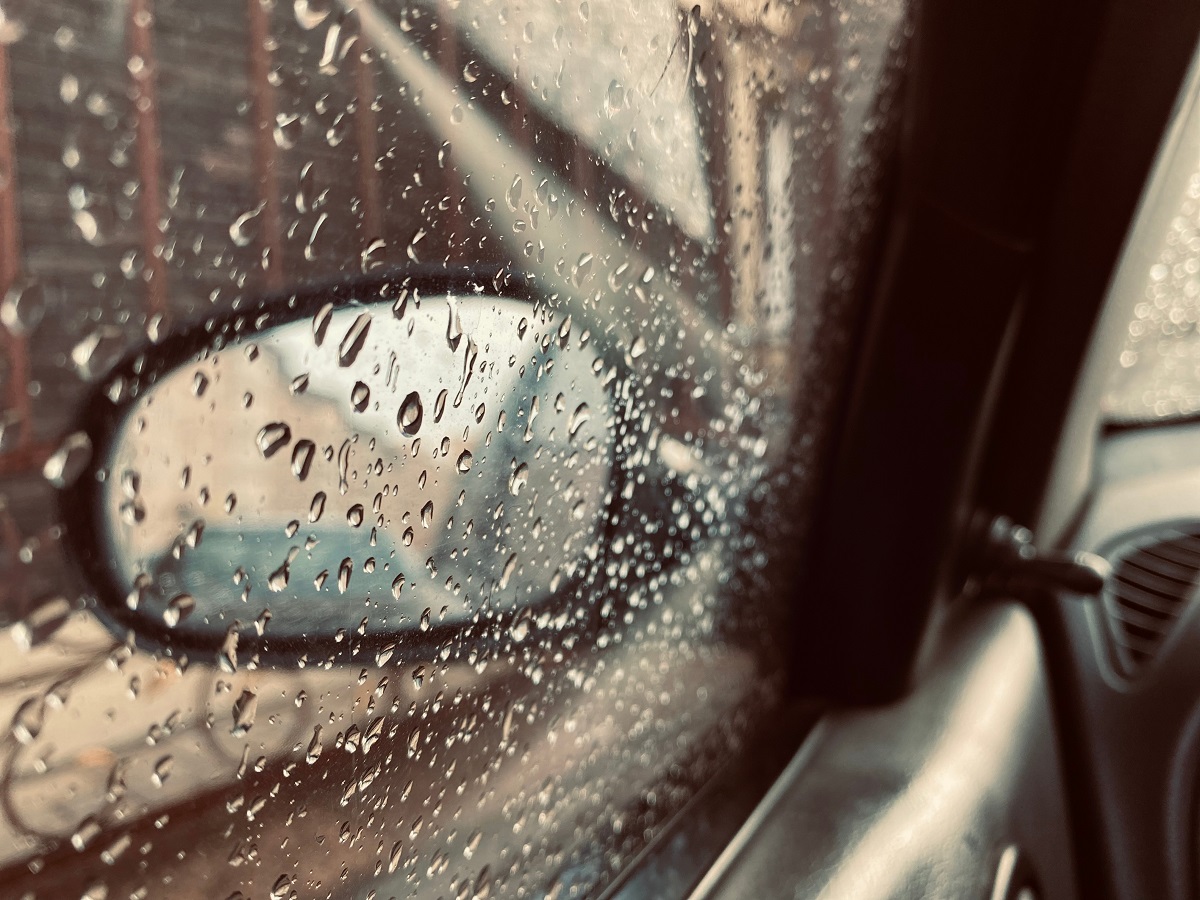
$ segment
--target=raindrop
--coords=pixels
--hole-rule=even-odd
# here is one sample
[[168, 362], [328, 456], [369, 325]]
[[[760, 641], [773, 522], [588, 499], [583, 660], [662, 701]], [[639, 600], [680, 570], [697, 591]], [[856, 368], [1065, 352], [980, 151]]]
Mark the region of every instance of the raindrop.
[[529, 468], [527, 464], [522, 462], [516, 466], [510, 479], [509, 486], [509, 491], [513, 496], [517, 496], [527, 483], [529, 478]]
[[168, 627], [173, 628], [188, 617], [193, 611], [195, 607], [195, 599], [187, 593], [181, 593], [171, 598], [163, 612], [163, 619]]
[[624, 90], [620, 83], [615, 79], [610, 82], [605, 95], [605, 111], [607, 116], [611, 118], [617, 114], [623, 107], [626, 101], [626, 95]]
[[370, 391], [368, 386], [361, 381], [357, 381], [354, 386], [351, 393], [351, 400], [353, 409], [357, 412], [364, 412], [368, 405], [370, 400]]
[[592, 253], [583, 253], [579, 258], [574, 269], [573, 276], [573, 282], [577, 288], [582, 285], [587, 279], [590, 274], [594, 258]]
[[531, 622], [528, 610], [523, 610], [512, 624], [510, 628], [510, 635], [515, 642], [522, 642], [528, 635]]
[[128, 833], [119, 837], [104, 850], [100, 854], [101, 860], [108, 865], [114, 865], [132, 844], [133, 837]]
[[568, 421], [568, 436], [573, 438], [582, 426], [589, 420], [591, 413], [589, 406], [585, 403], [581, 403], [572, 414]]
[[523, 182], [520, 176], [516, 176], [513, 181], [506, 194], [506, 201], [511, 211], [518, 211], [522, 193]]
[[300, 115], [292, 113], [277, 113], [273, 135], [276, 146], [282, 149], [291, 149], [295, 147], [302, 134], [304, 126], [304, 120]]
[[339, 567], [337, 583], [339, 593], [345, 593], [348, 589], [353, 569], [353, 560], [348, 557], [343, 559]]
[[511, 578], [516, 568], [518, 559], [518, 555], [514, 552], [507, 560], [503, 568], [498, 587], [502, 590], [506, 589]]
[[482, 833], [480, 830], [475, 830], [470, 836], [464, 848], [464, 858], [471, 859], [481, 843]]
[[168, 755], [159, 759], [154, 765], [151, 778], [153, 783], [156, 787], [162, 787], [165, 782], [169, 777], [174, 765], [174, 761], [172, 756]]
[[323, 492], [318, 492], [313, 498], [310, 507], [308, 518], [309, 523], [314, 523], [318, 521], [323, 513], [327, 495]]
[[70, 839], [72, 846], [78, 851], [84, 850], [102, 831], [102, 825], [93, 817], [89, 816], [83, 820], [73, 833]]
[[39, 735], [44, 724], [45, 706], [42, 698], [34, 697], [23, 701], [14, 713], [10, 728], [11, 733], [18, 743], [25, 745], [31, 744]]
[[463, 450], [460, 454], [457, 460], [457, 469], [460, 473], [464, 474], [470, 471], [473, 461], [473, 456], [469, 450]]
[[75, 432], [67, 437], [44, 463], [42, 470], [43, 477], [56, 488], [65, 488], [74, 482], [84, 470], [91, 458], [92, 452], [92, 442], [85, 432]]
[[259, 218], [265, 207], [265, 202], [237, 217], [229, 228], [229, 234], [231, 239], [237, 247], [245, 247], [251, 244], [257, 237], [260, 223]]
[[254, 726], [257, 710], [258, 698], [256, 694], [249, 690], [243, 690], [232, 709], [233, 726], [230, 733], [235, 737], [243, 736]]
[[421, 522], [424, 528], [429, 528], [432, 522], [433, 512], [434, 511], [433, 502], [430, 500], [425, 503], [421, 510]]
[[71, 359], [80, 377], [89, 382], [97, 380], [110, 370], [119, 359], [123, 351], [125, 342], [122, 333], [114, 326], [100, 326], [74, 346], [71, 352]]
[[405, 577], [403, 573], [400, 573], [394, 578], [391, 585], [391, 592], [394, 598], [398, 600], [400, 598], [405, 582]]
[[266, 425], [257, 434], [257, 444], [264, 458], [269, 458], [291, 441], [291, 433], [290, 428], [287, 424], [277, 422]]
[[306, 762], [310, 764], [314, 763], [321, 755], [323, 749], [322, 740], [322, 727], [316, 724], [306, 752]]
[[364, 519], [364, 506], [356, 503], [347, 510], [346, 516], [346, 520], [349, 525], [356, 528], [360, 526]]
[[217, 654], [218, 662], [221, 669], [229, 674], [236, 672], [238, 667], [237, 651], [239, 638], [236, 626], [231, 626], [227, 632], [224, 640]]
[[414, 391], [406, 396], [398, 412], [397, 421], [405, 435], [410, 436], [416, 435], [421, 426], [423, 411], [421, 400], [418, 392]]
[[316, 27], [326, 20], [330, 13], [329, 0], [294, 0], [294, 15], [299, 25], [306, 30], [310, 30]]
[[370, 313], [364, 312], [357, 317], [348, 330], [339, 347], [339, 366], [348, 367], [354, 363], [365, 342], [370, 326], [372, 318]]
[[377, 238], [372, 241], [360, 252], [360, 269], [365, 274], [382, 267], [385, 263], [383, 256], [387, 246], [384, 240]]
[[5, 295], [0, 307], [0, 321], [14, 335], [24, 335], [30, 333], [42, 320], [45, 314], [46, 300], [45, 291], [40, 283], [31, 281], [20, 281], [12, 286]]
[[273, 592], [282, 592], [288, 585], [290, 577], [290, 562], [285, 560], [277, 569], [268, 576], [268, 589]]
[[326, 303], [315, 315], [313, 321], [313, 326], [314, 341], [317, 346], [321, 346], [326, 336], [332, 316], [333, 308], [333, 303]]
[[635, 338], [630, 349], [630, 354], [631, 358], [636, 359], [640, 357], [646, 352], [647, 346], [645, 339], [640, 335]]
[[311, 440], [301, 439], [296, 444], [292, 454], [291, 465], [293, 474], [300, 480], [304, 480], [308, 477], [316, 450], [315, 445]]

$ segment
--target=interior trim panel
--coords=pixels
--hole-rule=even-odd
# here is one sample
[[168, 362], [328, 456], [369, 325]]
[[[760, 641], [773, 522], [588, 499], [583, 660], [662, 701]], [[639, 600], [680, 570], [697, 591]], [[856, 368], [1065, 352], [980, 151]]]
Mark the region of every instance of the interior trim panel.
[[738, 898], [984, 898], [994, 896], [998, 876], [1010, 873], [998, 896], [1019, 896], [1024, 887], [1034, 887], [1037, 898], [1064, 900], [1075, 896], [1067, 815], [1042, 649], [1033, 619], [1025, 609], [1008, 603], [953, 609], [940, 653], [912, 693], [890, 706], [831, 714], [813, 731], [767, 797], [691, 895], [694, 900], [734, 900]]

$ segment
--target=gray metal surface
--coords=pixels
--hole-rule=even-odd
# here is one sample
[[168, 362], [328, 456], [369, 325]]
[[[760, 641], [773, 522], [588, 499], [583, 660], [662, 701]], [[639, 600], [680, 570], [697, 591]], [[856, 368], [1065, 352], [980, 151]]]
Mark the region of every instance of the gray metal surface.
[[730, 847], [692, 894], [693, 900], [734, 900], [738, 898], [968, 898], [988, 896], [1005, 848], [1015, 844], [1026, 855], [1040, 883], [1039, 896], [1050, 899], [1075, 897], [1066, 813], [1042, 656], [1033, 620], [1023, 608], [1001, 605], [957, 612], [959, 620], [948, 627], [943, 651], [912, 695], [889, 707], [831, 715], [817, 728]]

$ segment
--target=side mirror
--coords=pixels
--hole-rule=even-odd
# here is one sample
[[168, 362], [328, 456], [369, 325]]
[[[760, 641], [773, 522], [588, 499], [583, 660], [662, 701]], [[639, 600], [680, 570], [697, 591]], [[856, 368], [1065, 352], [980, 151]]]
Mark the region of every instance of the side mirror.
[[99, 613], [115, 628], [174, 651], [261, 654], [274, 658], [333, 652], [342, 641], [389, 641], [404, 633], [443, 640], [448, 629], [505, 627], [518, 638], [522, 617], [585, 580], [600, 551], [607, 508], [615, 496], [617, 428], [602, 357], [588, 334], [514, 286], [497, 288], [471, 277], [407, 276], [291, 296], [168, 338], [119, 363], [98, 388], [84, 427], [94, 449], [90, 466], [61, 496], [82, 526], [70, 536], [98, 594]]

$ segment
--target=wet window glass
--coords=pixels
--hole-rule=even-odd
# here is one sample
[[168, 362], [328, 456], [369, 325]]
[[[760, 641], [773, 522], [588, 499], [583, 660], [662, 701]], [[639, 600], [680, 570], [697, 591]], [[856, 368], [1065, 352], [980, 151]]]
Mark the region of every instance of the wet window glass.
[[89, 0], [9, 2], [0, 16], [0, 649], [0, 884], [16, 897], [584, 897], [602, 893], [782, 702], [788, 625], [797, 609], [776, 564], [799, 558], [858, 314], [855, 297], [895, 120], [907, 25], [899, 0], [831, 0], [814, 4], [605, 0]]
[[1200, 212], [1200, 174], [1192, 163], [1191, 174], [1171, 196], [1162, 196], [1135, 239], [1146, 242], [1132, 248], [1135, 255], [1130, 264], [1139, 267], [1126, 284], [1135, 291], [1133, 314], [1103, 406], [1110, 422], [1134, 424], [1196, 416], [1200, 411]]

